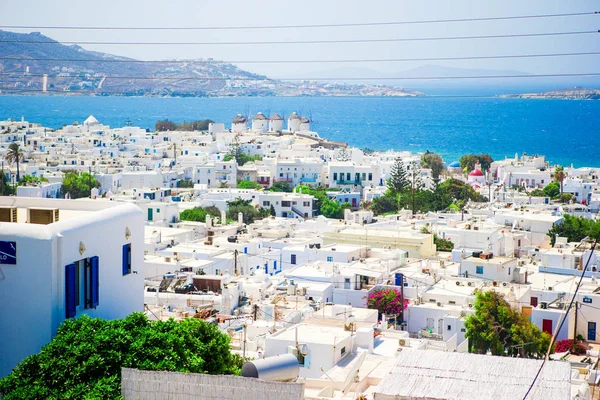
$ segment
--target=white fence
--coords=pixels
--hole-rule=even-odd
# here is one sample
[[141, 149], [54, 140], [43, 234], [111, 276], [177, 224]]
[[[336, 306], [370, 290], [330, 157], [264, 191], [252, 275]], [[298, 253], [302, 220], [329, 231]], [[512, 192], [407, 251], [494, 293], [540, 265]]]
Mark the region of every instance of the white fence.
[[304, 400], [304, 384], [298, 383], [262, 381], [258, 379], [226, 375], [191, 374], [161, 371], [143, 371], [135, 369], [122, 368], [122, 395], [125, 400], [194, 400], [198, 399], [215, 400]]

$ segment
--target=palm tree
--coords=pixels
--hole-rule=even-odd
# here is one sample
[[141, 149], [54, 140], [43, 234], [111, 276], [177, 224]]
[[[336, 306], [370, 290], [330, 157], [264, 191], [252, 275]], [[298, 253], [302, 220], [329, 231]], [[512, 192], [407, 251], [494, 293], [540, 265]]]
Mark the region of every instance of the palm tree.
[[567, 175], [562, 166], [557, 166], [555, 169], [554, 174], [554, 178], [559, 184], [560, 182], [560, 193], [563, 194], [563, 182]]
[[17, 169], [17, 183], [20, 179], [20, 174], [19, 163], [24, 159], [24, 155], [20, 150], [20, 146], [16, 143], [11, 143], [9, 146], [8, 151], [5, 157], [5, 159], [10, 163], [8, 164], [16, 163]]

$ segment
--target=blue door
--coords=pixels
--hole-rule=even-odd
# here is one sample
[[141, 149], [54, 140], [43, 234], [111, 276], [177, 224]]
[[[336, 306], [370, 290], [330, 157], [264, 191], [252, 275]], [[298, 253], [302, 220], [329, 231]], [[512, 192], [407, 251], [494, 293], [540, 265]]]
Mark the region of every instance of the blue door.
[[152, 221], [153, 217], [153, 210], [152, 208], [148, 208], [148, 213], [147, 217], [148, 221]]
[[588, 335], [587, 340], [590, 341], [596, 341], [596, 322], [588, 322]]

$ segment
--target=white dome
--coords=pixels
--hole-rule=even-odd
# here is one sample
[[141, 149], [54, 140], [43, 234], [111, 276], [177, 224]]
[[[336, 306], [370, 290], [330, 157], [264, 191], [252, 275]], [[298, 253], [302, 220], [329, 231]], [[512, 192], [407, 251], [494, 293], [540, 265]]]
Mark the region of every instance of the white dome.
[[95, 125], [99, 124], [99, 121], [92, 115], [91, 115], [84, 121], [84, 125]]

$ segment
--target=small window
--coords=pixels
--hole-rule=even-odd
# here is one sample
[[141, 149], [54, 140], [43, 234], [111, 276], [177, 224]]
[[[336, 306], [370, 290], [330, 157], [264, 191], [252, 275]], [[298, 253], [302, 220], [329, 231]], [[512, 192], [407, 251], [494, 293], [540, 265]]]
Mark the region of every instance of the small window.
[[476, 274], [483, 274], [483, 266], [476, 266]]
[[452, 330], [451, 325], [447, 325], [447, 330], [450, 331]]
[[466, 328], [461, 328], [461, 330], [460, 331], [464, 333], [465, 331], [466, 333]]
[[346, 348], [345, 346], [341, 348], [341, 353], [339, 354], [344, 355], [346, 352]]
[[124, 276], [129, 274], [132, 272], [131, 263], [131, 244], [127, 244], [123, 245], [122, 252], [122, 275]]
[[333, 262], [333, 257], [332, 256], [328, 256], [327, 258], [327, 262]]
[[291, 261], [290, 259], [291, 264], [295, 265], [296, 263], [296, 255], [294, 254], [291, 255]]

